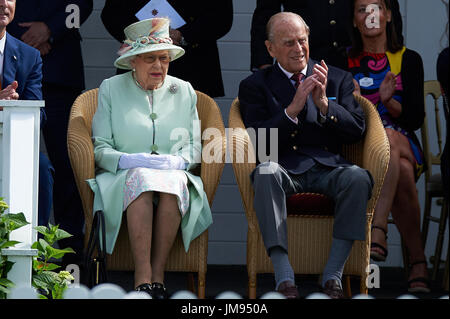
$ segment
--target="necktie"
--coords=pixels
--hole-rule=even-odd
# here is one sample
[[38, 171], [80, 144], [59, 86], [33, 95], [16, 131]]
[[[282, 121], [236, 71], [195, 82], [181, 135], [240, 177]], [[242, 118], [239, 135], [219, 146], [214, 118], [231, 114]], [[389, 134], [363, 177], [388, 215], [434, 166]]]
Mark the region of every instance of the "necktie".
[[295, 88], [297, 89], [300, 83], [303, 79], [304, 78], [304, 74], [302, 73], [296, 73], [298, 74], [294, 74], [291, 76], [291, 80], [295, 81]]

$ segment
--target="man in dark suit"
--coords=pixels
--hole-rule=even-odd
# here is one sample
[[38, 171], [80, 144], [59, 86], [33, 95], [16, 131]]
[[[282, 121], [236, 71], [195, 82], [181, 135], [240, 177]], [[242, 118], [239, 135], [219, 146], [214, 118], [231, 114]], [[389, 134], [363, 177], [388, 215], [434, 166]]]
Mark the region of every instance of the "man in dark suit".
[[[42, 100], [42, 91], [41, 87], [42, 73], [42, 61], [38, 51], [15, 38], [6, 32], [6, 27], [13, 21], [15, 12], [16, 5], [15, 1], [0, 1], [0, 12], [4, 17], [0, 22], [0, 84], [0, 99]], [[39, 157], [39, 175], [38, 220], [38, 225], [46, 225], [50, 216], [53, 188], [53, 168], [49, 160], [46, 155], [40, 152]], [[41, 108], [41, 128], [45, 122], [45, 116], [44, 109]]]
[[[217, 44], [217, 40], [227, 34], [231, 28], [233, 17], [233, 11], [232, 0], [211, 1], [207, 0], [186, 1], [182, 0], [167, 0], [170, 4], [187, 23], [176, 30], [171, 30], [170, 36], [176, 45], [182, 46], [185, 51], [182, 61], [171, 62], [168, 73], [191, 83], [194, 89], [201, 91], [212, 97], [225, 96], [221, 72], [220, 62]], [[125, 38], [123, 31], [128, 25], [138, 21], [135, 14], [150, 1], [148, 0], [134, 0], [130, 1], [116, 0], [107, 0], [101, 14], [103, 23], [110, 34], [119, 42], [123, 42]]]
[[[293, 12], [299, 14], [311, 28], [310, 45], [312, 57], [317, 60], [324, 59], [328, 64], [345, 69], [347, 68], [345, 51], [347, 47], [351, 46], [351, 27], [352, 23], [351, 18], [351, 0], [257, 0], [257, 4], [253, 14], [251, 30], [251, 70], [255, 70], [272, 64], [273, 61], [265, 48], [264, 42], [266, 39], [266, 26], [270, 17], [281, 10], [282, 5], [285, 12]], [[392, 6], [393, 18], [399, 42], [403, 44], [401, 13], [400, 15], [398, 0], [392, 0]]]
[[[247, 128], [253, 128], [258, 133], [265, 128], [269, 143], [276, 143], [278, 147], [278, 157], [258, 165], [251, 176], [255, 193], [255, 209], [265, 246], [273, 264], [277, 290], [289, 298], [298, 298], [294, 274], [287, 255], [286, 196], [300, 192], [316, 192], [325, 194], [334, 199], [335, 209], [332, 247], [323, 275], [322, 290], [332, 298], [343, 298], [341, 280], [342, 272], [354, 240], [365, 240], [366, 206], [371, 194], [373, 183], [371, 176], [367, 171], [349, 163], [339, 153], [342, 143], [355, 143], [362, 138], [365, 128], [364, 113], [352, 95], [354, 88], [351, 74], [334, 67], [328, 67], [324, 61], [318, 62], [309, 59], [308, 27], [302, 18], [295, 13], [284, 12], [274, 15], [268, 22], [268, 39], [265, 43], [269, 54], [278, 61], [274, 65], [257, 72], [242, 81], [239, 90], [239, 98], [243, 120]], [[277, 139], [269, 134], [272, 128], [278, 129]]]
[[[74, 19], [79, 18], [80, 24], [84, 22], [93, 10], [93, 0], [22, 0], [17, 2], [16, 15], [14, 20], [8, 27], [8, 32], [40, 51], [43, 63], [42, 70], [43, 75], [42, 84], [43, 95], [46, 105], [47, 122], [43, 130], [45, 142], [50, 159], [55, 169], [54, 193], [53, 206], [55, 221], [63, 229], [71, 233], [73, 237], [61, 240], [60, 244], [65, 247], [71, 247], [76, 251], [76, 255], [68, 254], [64, 257], [63, 264], [79, 262], [82, 254], [83, 244], [83, 231], [84, 219], [81, 201], [76, 185], [68, 156], [67, 145], [67, 133], [68, 121], [72, 104], [85, 87], [83, 65], [80, 42], [81, 38], [79, 30], [67, 22], [73, 22], [69, 15], [74, 13]], [[69, 5], [76, 5], [77, 11], [72, 12], [65, 9], [70, 9]]]

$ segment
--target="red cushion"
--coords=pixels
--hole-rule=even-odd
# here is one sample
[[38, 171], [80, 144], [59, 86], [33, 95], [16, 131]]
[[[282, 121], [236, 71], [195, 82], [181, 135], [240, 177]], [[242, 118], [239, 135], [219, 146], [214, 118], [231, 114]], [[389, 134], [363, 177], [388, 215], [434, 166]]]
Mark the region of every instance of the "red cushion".
[[325, 195], [316, 193], [298, 193], [287, 198], [287, 215], [310, 215], [333, 216], [334, 214], [334, 201], [330, 198]]

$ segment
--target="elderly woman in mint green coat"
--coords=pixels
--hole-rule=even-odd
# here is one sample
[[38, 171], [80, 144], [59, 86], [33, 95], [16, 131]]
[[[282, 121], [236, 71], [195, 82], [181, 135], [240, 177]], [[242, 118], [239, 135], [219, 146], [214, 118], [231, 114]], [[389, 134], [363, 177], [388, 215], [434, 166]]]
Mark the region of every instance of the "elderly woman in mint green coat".
[[148, 292], [154, 298], [167, 298], [164, 282], [164, 270], [168, 256], [180, 225], [185, 249], [188, 250], [190, 242], [208, 228], [212, 222], [211, 212], [201, 179], [189, 172], [201, 159], [200, 125], [196, 107], [196, 93], [189, 83], [167, 75], [169, 62], [183, 55], [184, 50], [174, 45], [169, 37], [168, 19], [157, 18], [136, 22], [125, 29], [127, 39], [114, 66], [132, 71], [104, 80], [99, 89], [98, 109], [94, 116], [92, 125], [97, 178], [88, 181], [95, 194], [94, 210], [101, 209], [105, 212], [106, 226], [107, 252], [112, 253], [122, 220], [122, 215], [125, 210], [131, 247], [135, 265], [135, 290]]

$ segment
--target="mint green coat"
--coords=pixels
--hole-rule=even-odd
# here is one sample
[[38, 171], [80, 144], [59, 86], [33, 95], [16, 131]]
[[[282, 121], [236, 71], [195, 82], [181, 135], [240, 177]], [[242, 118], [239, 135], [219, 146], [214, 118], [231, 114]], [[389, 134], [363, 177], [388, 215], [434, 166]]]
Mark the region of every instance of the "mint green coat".
[[[212, 224], [211, 212], [201, 178], [189, 172], [201, 161], [201, 128], [196, 107], [197, 97], [195, 91], [189, 83], [168, 75], [160, 89], [145, 91], [138, 87], [134, 81], [131, 72], [105, 79], [99, 88], [98, 107], [92, 122], [92, 134], [94, 142], [94, 151], [96, 167], [96, 178], [87, 181], [95, 194], [94, 199], [94, 211], [101, 209], [105, 212], [107, 252], [112, 253], [119, 231], [122, 220], [123, 199], [124, 195], [123, 190], [128, 170], [117, 169], [120, 156], [125, 153], [151, 152], [153, 147], [160, 154], [181, 155], [189, 164], [185, 172], [187, 176], [190, 201], [189, 209], [181, 220], [181, 229], [184, 246], [187, 251], [191, 242]], [[153, 103], [151, 108], [149, 101], [149, 95], [153, 95]]]

